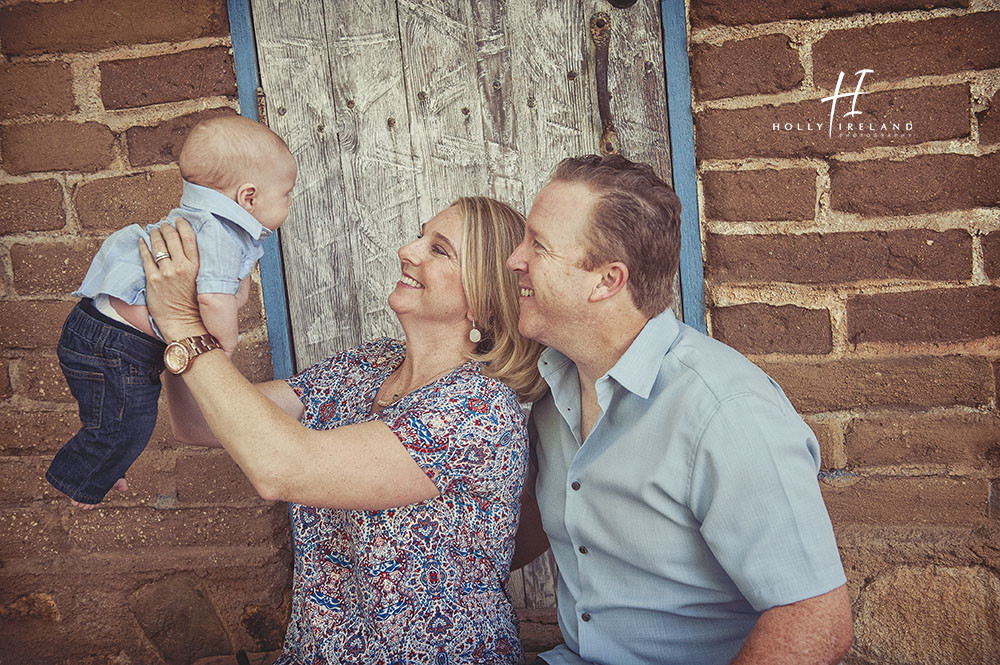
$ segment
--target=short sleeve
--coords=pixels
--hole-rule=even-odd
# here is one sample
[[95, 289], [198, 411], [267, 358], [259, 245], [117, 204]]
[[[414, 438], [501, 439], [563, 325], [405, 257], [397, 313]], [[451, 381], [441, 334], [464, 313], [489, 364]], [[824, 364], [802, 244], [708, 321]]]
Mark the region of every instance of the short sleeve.
[[690, 505], [701, 526], [702, 535], [719, 563], [757, 611], [823, 594], [846, 582], [834, 535], [818, 483], [819, 447], [811, 431], [791, 409], [755, 395], [744, 395], [724, 400], [707, 425], [696, 450], [690, 483]]
[[502, 488], [511, 492], [514, 499], [520, 495], [527, 462], [527, 441], [524, 416], [513, 392], [502, 384], [478, 374], [468, 379], [448, 385], [418, 402], [387, 424], [442, 494], [461, 492], [488, 494]]
[[356, 370], [362, 367], [370, 369], [373, 363], [386, 362], [387, 355], [392, 349], [394, 341], [386, 336], [363, 344], [357, 347], [334, 354], [292, 376], [285, 380], [305, 405], [320, 400], [327, 403], [345, 388], [347, 382], [355, 383], [360, 380]]
[[222, 222], [215, 220], [210, 220], [204, 224], [197, 234], [199, 254], [199, 270], [197, 280], [197, 289], [199, 293], [213, 293], [236, 294], [239, 288], [241, 268], [243, 263], [243, 253], [239, 244]]

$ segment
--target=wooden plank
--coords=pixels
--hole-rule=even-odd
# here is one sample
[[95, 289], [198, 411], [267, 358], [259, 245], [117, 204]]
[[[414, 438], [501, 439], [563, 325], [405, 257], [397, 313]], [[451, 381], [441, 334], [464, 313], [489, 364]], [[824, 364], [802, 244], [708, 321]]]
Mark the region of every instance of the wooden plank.
[[[287, 305], [279, 231], [263, 242], [264, 254], [260, 261], [260, 274], [274, 379], [288, 378], [293, 372], [291, 326]], [[258, 121], [256, 98], [259, 77], [249, 0], [227, 0], [227, 5], [241, 114]]]
[[[611, 42], [609, 52], [609, 88], [612, 92], [611, 110], [621, 143], [620, 154], [632, 160], [649, 164], [666, 183], [672, 183], [668, 118], [666, 108], [665, 64], [661, 28], [660, 4], [658, 0], [641, 0], [628, 9], [617, 9], [602, 0], [596, 6], [609, 15], [611, 23]], [[679, 275], [674, 276], [672, 310], [682, 319], [682, 301]]]
[[407, 100], [411, 118], [411, 144], [420, 166], [417, 177], [418, 209], [421, 221], [425, 221], [461, 196], [486, 192], [488, 183], [486, 171], [480, 107], [481, 101], [475, 67], [476, 50], [473, 35], [469, 0], [399, 0], [398, 6]]
[[681, 230], [680, 286], [682, 294], [685, 323], [706, 334], [703, 262], [698, 209], [690, 74], [686, 40], [687, 34], [684, 4], [681, 0], [661, 0], [671, 149], [671, 159], [674, 174], [673, 185], [682, 203]]
[[356, 253], [347, 216], [336, 132], [337, 120], [331, 97], [332, 86], [322, 4], [316, 3], [288, 3], [275, 0], [257, 0], [253, 9], [260, 59], [268, 65], [261, 70], [270, 126], [286, 140], [300, 166], [291, 213], [283, 227], [284, 251], [290, 314], [295, 324], [295, 356], [300, 369], [318, 360], [331, 351], [357, 342], [360, 337], [359, 281], [350, 264]]
[[[397, 320], [387, 303], [387, 297], [401, 273], [396, 249], [416, 237], [419, 231], [417, 174], [419, 165], [412, 151], [411, 125], [405, 89], [405, 73], [395, 0], [365, 0], [349, 3], [327, 0], [325, 4], [333, 99], [337, 113], [341, 168], [344, 174], [346, 211], [354, 249], [350, 258], [358, 280], [358, 305], [361, 315], [359, 341], [385, 335], [400, 337], [402, 333]], [[331, 348], [345, 348], [346, 343]]]

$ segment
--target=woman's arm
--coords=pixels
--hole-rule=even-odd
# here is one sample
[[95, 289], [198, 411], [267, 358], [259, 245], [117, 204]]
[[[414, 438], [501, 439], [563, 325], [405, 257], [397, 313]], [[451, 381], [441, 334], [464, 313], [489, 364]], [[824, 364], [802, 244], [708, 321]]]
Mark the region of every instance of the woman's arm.
[[[209, 426], [192, 394], [181, 378], [168, 372], [163, 374], [163, 382], [165, 389], [173, 434], [177, 440], [183, 443], [203, 445], [210, 447], [223, 447]], [[283, 411], [299, 421], [304, 413], [304, 407], [296, 394], [286, 382], [279, 380], [255, 384], [256, 389], [263, 395], [279, 406]]]
[[[200, 354], [180, 377], [203, 414], [204, 421], [263, 498], [285, 500], [315, 506], [375, 510], [406, 505], [437, 496], [438, 489], [383, 422], [370, 422], [324, 431], [309, 430], [246, 380], [220, 350]], [[140, 242], [140, 250], [147, 278], [147, 305], [166, 339], [175, 340], [207, 332], [199, 317], [194, 282], [197, 271], [197, 246], [194, 233], [186, 222], [178, 219], [177, 230], [167, 225], [160, 231], [154, 230], [151, 239], [154, 251], [169, 250], [170, 258], [154, 264], [150, 251]]]

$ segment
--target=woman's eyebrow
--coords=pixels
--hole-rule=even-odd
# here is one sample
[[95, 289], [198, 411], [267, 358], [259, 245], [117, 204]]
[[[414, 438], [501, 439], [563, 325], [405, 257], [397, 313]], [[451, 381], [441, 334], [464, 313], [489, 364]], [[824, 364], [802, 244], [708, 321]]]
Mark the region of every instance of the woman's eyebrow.
[[433, 235], [434, 239], [441, 241], [449, 247], [452, 252], [458, 254], [453, 244], [449, 238], [439, 232], [435, 231]]

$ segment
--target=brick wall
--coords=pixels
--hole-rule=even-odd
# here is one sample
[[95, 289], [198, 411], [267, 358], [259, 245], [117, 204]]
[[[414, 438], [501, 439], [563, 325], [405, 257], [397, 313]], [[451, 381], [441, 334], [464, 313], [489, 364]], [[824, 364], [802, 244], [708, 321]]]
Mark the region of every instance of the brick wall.
[[[134, 222], [154, 222], [176, 205], [182, 188], [175, 158], [188, 128], [198, 119], [238, 108], [225, 0], [75, 0], [71, 2], [4, 2], [0, 13], [0, 419], [0, 663], [146, 664], [190, 662], [202, 656], [236, 651], [265, 652], [279, 648], [287, 618], [290, 582], [289, 534], [286, 507], [261, 501], [224, 452], [181, 446], [172, 440], [164, 414], [148, 448], [129, 473], [130, 493], [109, 497], [98, 511], [80, 512], [44, 481], [43, 474], [52, 454], [79, 426], [54, 353], [62, 321], [74, 303], [68, 294], [78, 285], [98, 244], [109, 232]], [[269, 379], [270, 365], [258, 281], [242, 313], [238, 365], [251, 379]]]
[[[857, 642], [847, 662], [874, 665], [1000, 663], [1000, 521], [1000, 421], [997, 392], [1000, 352], [1000, 6], [984, 0], [794, 0], [784, 3], [689, 0], [689, 29], [707, 293], [711, 334], [744, 352], [779, 381], [821, 440], [824, 471], [823, 489], [837, 533], [854, 602]], [[854, 92], [862, 68], [868, 69], [856, 107], [864, 115], [845, 118], [853, 100], [839, 99], [831, 133], [829, 101], [843, 70], [842, 92]]]

